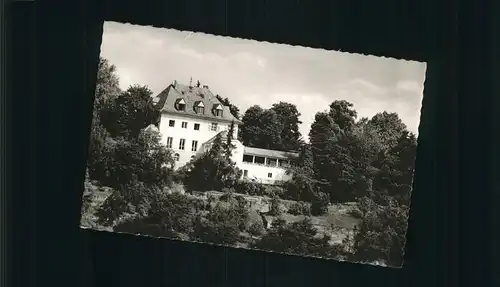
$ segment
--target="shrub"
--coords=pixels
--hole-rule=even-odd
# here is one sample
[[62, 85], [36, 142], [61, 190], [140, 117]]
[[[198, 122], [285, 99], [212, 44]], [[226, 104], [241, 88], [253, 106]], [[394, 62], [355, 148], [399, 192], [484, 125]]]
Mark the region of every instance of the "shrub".
[[330, 200], [329, 195], [325, 193], [319, 192], [315, 197], [312, 202], [311, 205], [311, 213], [313, 216], [317, 216], [322, 215], [328, 212], [328, 207]]
[[283, 198], [284, 194], [285, 194], [285, 190], [282, 186], [272, 185], [264, 185], [263, 192], [263, 194], [260, 194], [258, 195], [265, 196], [272, 198], [275, 197]]
[[406, 232], [408, 215], [408, 209], [405, 205], [400, 205], [397, 200], [383, 193], [374, 191], [373, 193], [361, 200], [361, 208], [363, 215], [362, 222], [356, 230], [353, 240], [353, 248], [354, 252], [352, 260], [357, 261], [366, 261], [370, 262], [377, 261], [382, 261], [387, 264], [393, 266], [398, 266], [402, 264], [402, 259], [403, 251], [406, 240], [405, 236]]
[[254, 195], [261, 195], [265, 194], [265, 186], [262, 184], [257, 182], [244, 180], [241, 180], [236, 183], [235, 188], [235, 192], [243, 194]]
[[248, 210], [235, 200], [236, 201], [222, 202], [218, 202], [210, 211], [206, 217], [198, 216], [196, 220], [194, 232], [192, 234], [194, 238], [204, 242], [208, 242], [218, 244], [234, 244], [240, 240], [240, 232], [244, 230], [248, 222]]
[[264, 225], [262, 218], [258, 212], [254, 210], [250, 210], [249, 213], [247, 227], [248, 234], [249, 233], [254, 236], [260, 236], [265, 232]]
[[283, 208], [281, 202], [279, 198], [275, 196], [270, 200], [269, 215], [275, 216], [279, 216], [282, 215], [283, 211]]
[[254, 248], [273, 251], [283, 253], [290, 253], [294, 254], [332, 257], [336, 255], [334, 250], [329, 244], [330, 237], [326, 235], [318, 237], [318, 231], [312, 224], [310, 218], [306, 218], [303, 220], [296, 222], [287, 224], [285, 220], [279, 218], [273, 221], [271, 229], [259, 241], [251, 246]]
[[296, 215], [303, 215], [310, 216], [311, 214], [311, 205], [306, 202], [295, 202], [289, 207], [288, 212], [289, 214]]

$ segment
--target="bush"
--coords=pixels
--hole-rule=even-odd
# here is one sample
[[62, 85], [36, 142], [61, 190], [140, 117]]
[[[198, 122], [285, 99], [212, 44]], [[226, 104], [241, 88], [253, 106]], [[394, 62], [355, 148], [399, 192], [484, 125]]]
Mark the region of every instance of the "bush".
[[388, 265], [393, 266], [400, 266], [402, 263], [404, 247], [406, 240], [406, 233], [408, 214], [408, 207], [399, 204], [397, 200], [383, 193], [374, 191], [374, 192], [361, 200], [362, 221], [356, 230], [353, 240], [353, 248], [354, 252], [352, 260], [369, 262], [378, 261], [382, 261]]
[[264, 224], [260, 215], [260, 214], [253, 210], [249, 212], [248, 226], [247, 229], [248, 233], [249, 233], [254, 236], [260, 236], [265, 233]]
[[276, 197], [283, 198], [284, 194], [285, 194], [285, 190], [282, 186], [272, 185], [264, 185], [263, 194], [260, 194], [260, 195], [269, 197], [271, 198]]
[[269, 215], [275, 216], [279, 216], [282, 215], [283, 211], [283, 208], [281, 202], [279, 198], [275, 196], [270, 200]]
[[318, 237], [318, 231], [312, 224], [310, 218], [306, 218], [303, 220], [296, 222], [287, 224], [285, 220], [279, 218], [273, 221], [271, 229], [263, 236], [261, 240], [252, 245], [253, 248], [278, 252], [312, 256], [331, 257], [335, 256], [335, 249], [330, 246], [329, 243], [330, 237], [326, 235]]
[[330, 200], [329, 196], [328, 194], [319, 192], [315, 197], [312, 202], [311, 205], [311, 213], [313, 216], [317, 216], [322, 215], [328, 212], [328, 207]]
[[240, 232], [243, 232], [248, 222], [249, 216], [248, 210], [237, 199], [226, 202], [218, 202], [210, 211], [206, 217], [198, 216], [193, 234], [193, 237], [198, 240], [211, 243], [230, 245], [237, 243], [240, 239]]
[[289, 214], [296, 215], [303, 215], [310, 216], [311, 214], [311, 206], [309, 203], [305, 202], [295, 202], [289, 207], [288, 212]]
[[262, 184], [257, 182], [244, 180], [239, 180], [236, 184], [234, 189], [236, 193], [246, 194], [251, 195], [261, 195], [265, 194], [265, 186]]

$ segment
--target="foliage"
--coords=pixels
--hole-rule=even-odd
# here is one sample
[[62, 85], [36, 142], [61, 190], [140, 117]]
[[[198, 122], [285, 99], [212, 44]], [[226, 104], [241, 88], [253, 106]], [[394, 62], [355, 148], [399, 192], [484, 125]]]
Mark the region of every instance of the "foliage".
[[117, 222], [119, 222], [127, 218], [138, 216], [145, 216], [150, 203], [149, 198], [151, 193], [160, 192], [158, 188], [153, 186], [148, 186], [141, 182], [134, 180], [115, 189], [113, 193], [106, 199], [99, 209], [96, 214], [98, 218], [98, 223], [107, 226], [112, 226]]
[[234, 188], [235, 188], [235, 192], [242, 194], [255, 195], [261, 195], [266, 193], [266, 187], [262, 184], [258, 182], [245, 180], [238, 180], [236, 184]]
[[276, 197], [272, 197], [269, 203], [269, 215], [274, 216], [279, 216], [283, 214], [283, 207], [279, 198], [275, 196]]
[[289, 208], [287, 212], [290, 214], [295, 215], [302, 215], [311, 216], [311, 206], [310, 204], [306, 202], [298, 201], [299, 202], [294, 202]]
[[233, 187], [241, 176], [241, 172], [231, 160], [223, 155], [223, 149], [221, 136], [219, 132], [215, 139], [210, 150], [188, 163], [186, 169], [185, 184], [188, 190], [195, 191], [221, 190], [224, 188], [229, 188]]
[[195, 229], [192, 235], [194, 239], [205, 242], [228, 245], [237, 243], [241, 238], [240, 233], [244, 231], [249, 217], [249, 212], [245, 203], [236, 197], [235, 197], [225, 201], [219, 201], [209, 212], [206, 217], [198, 216], [195, 222]]
[[95, 98], [94, 105], [98, 109], [108, 100], [113, 98], [120, 94], [119, 82], [119, 78], [116, 71], [116, 66], [110, 64], [108, 60], [100, 56], [98, 67], [96, 82]]
[[134, 85], [128, 88], [125, 92], [121, 93], [118, 97], [108, 101], [105, 104], [102, 108], [100, 114], [101, 123], [110, 134], [112, 137], [122, 137], [130, 139], [137, 137], [141, 130], [154, 123], [154, 122], [157, 117], [157, 111], [154, 110], [150, 104], [152, 92], [147, 86]]
[[118, 222], [112, 229], [117, 232], [138, 233], [156, 236], [175, 238], [181, 239], [185, 238], [194, 231], [196, 217], [202, 207], [202, 201], [190, 198], [179, 193], [167, 193], [159, 191], [159, 189], [153, 189], [143, 194], [143, 204], [147, 206], [145, 212], [136, 216], [127, 218]]
[[352, 260], [369, 262], [380, 260], [391, 266], [398, 266], [402, 264], [402, 259], [404, 247], [406, 240], [405, 236], [406, 232], [408, 215], [408, 206], [400, 205], [397, 201], [386, 194], [374, 191], [368, 196], [362, 199], [360, 203], [360, 209], [363, 215], [363, 219], [354, 236], [353, 251]]
[[294, 151], [298, 150], [301, 146], [302, 142], [302, 136], [299, 130], [299, 125], [302, 123], [299, 119], [301, 115], [296, 106], [296, 105], [290, 103], [284, 102], [280, 102], [276, 104], [273, 104], [271, 108], [277, 115], [278, 120], [282, 123], [282, 129], [280, 135], [282, 146], [275, 146], [274, 148], [278, 150], [290, 151]]
[[381, 156], [380, 165], [380, 171], [375, 178], [373, 184], [373, 188], [377, 190], [386, 190], [390, 196], [395, 197], [400, 203], [408, 206], [412, 187], [415, 157], [416, 157], [416, 139], [414, 135], [404, 131], [397, 140], [394, 147], [393, 147], [386, 153]]
[[234, 132], [235, 130], [235, 125], [234, 121], [232, 121], [227, 132], [226, 139], [226, 140], [223, 144], [223, 151], [225, 156], [227, 160], [230, 160], [232, 156], [233, 151], [236, 147], [233, 143]]
[[116, 67], [110, 64], [108, 60], [101, 57], [99, 61], [96, 83], [95, 95], [93, 111], [93, 115], [90, 135], [88, 160], [87, 165], [89, 169], [89, 177], [92, 179], [98, 177], [98, 174], [106, 170], [106, 163], [108, 159], [102, 158], [106, 156], [106, 140], [109, 136], [107, 132], [101, 123], [100, 114], [101, 109], [108, 101], [117, 97], [121, 92], [119, 86], [119, 78], [116, 72]]
[[385, 111], [384, 112], [375, 114], [367, 123], [367, 126], [373, 128], [387, 147], [388, 148], [392, 148], [397, 144], [398, 140], [406, 130], [407, 128], [406, 126], [399, 117], [397, 113], [389, 113]]
[[164, 185], [170, 182], [170, 177], [173, 171], [174, 161], [171, 150], [161, 144], [159, 132], [151, 129], [143, 129], [137, 139], [127, 140], [123, 139], [119, 139], [114, 142], [103, 160], [109, 159], [109, 163], [105, 165], [106, 171], [98, 174], [100, 174], [100, 182], [105, 185], [118, 188], [122, 185], [135, 180], [138, 180], [147, 184], [153, 184]]
[[311, 213], [313, 216], [317, 216], [322, 215], [328, 212], [328, 208], [330, 201], [329, 194], [328, 194], [321, 192], [317, 192], [311, 203]]
[[302, 201], [300, 200], [311, 202], [317, 192], [318, 182], [315, 177], [313, 152], [310, 145], [302, 145], [300, 154], [294, 165], [290, 166], [287, 173], [292, 175], [292, 179], [285, 183], [286, 195], [284, 196], [288, 199]]
[[231, 103], [227, 97], [226, 98], [222, 98], [220, 95], [216, 95], [216, 97], [224, 106], [228, 106], [232, 115], [237, 119], [240, 119], [239, 110], [239, 108]]
[[306, 218], [303, 220], [296, 222], [287, 224], [285, 220], [279, 218], [274, 220], [271, 228], [259, 241], [251, 246], [258, 249], [273, 251], [283, 253], [289, 253], [302, 255], [325, 256], [333, 256], [333, 250], [329, 243], [330, 238], [326, 234], [321, 237], [317, 237], [318, 233], [317, 229], [312, 224], [310, 218]]
[[301, 123], [299, 119], [300, 114], [295, 105], [289, 103], [281, 102], [272, 106], [271, 109], [263, 109], [257, 105], [250, 107], [245, 113], [242, 119], [243, 123], [240, 128], [239, 138], [245, 145], [260, 148], [289, 151], [290, 150], [297, 150], [300, 146], [302, 142], [301, 135], [297, 126]]

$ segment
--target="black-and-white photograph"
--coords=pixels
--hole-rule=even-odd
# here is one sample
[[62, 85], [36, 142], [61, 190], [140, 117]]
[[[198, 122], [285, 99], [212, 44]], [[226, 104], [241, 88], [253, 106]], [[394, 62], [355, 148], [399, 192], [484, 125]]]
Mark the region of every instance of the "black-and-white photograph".
[[391, 267], [401, 267], [403, 262], [426, 68], [426, 63], [212, 35], [201, 33], [105, 21], [98, 69], [83, 196], [81, 227], [104, 231], [156, 237], [250, 249], [300, 256], [316, 257]]

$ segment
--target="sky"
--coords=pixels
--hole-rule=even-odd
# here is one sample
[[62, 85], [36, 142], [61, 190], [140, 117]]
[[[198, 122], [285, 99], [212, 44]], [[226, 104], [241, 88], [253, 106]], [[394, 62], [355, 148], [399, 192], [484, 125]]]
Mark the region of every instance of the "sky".
[[101, 56], [108, 59], [117, 69], [121, 88], [125, 89], [134, 84], [147, 85], [157, 95], [176, 79], [178, 83], [189, 84], [190, 78], [195, 83], [199, 80], [202, 85], [208, 85], [212, 92], [228, 98], [235, 105], [239, 107], [241, 115], [250, 106], [259, 105], [263, 108], [270, 108], [273, 103], [284, 101], [295, 104], [301, 114], [300, 131], [306, 140], [312, 122], [316, 113], [328, 110], [329, 104], [336, 100], [346, 100], [354, 104], [354, 108], [358, 113], [358, 117], [370, 117], [379, 112], [397, 112], [410, 131], [418, 133], [426, 67], [426, 63], [366, 55], [263, 42], [169, 29], [110, 22], [105, 22], [101, 50]]

